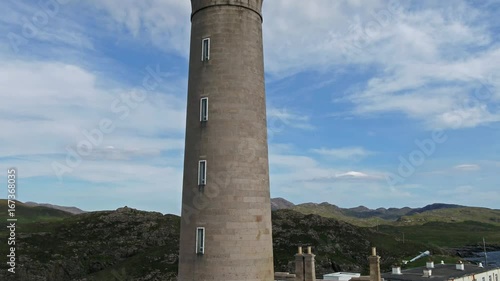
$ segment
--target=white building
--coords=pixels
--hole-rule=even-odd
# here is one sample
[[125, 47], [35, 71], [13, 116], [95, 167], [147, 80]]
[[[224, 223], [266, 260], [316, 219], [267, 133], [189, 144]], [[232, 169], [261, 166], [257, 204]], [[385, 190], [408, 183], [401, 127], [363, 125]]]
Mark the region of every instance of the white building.
[[361, 274], [359, 273], [341, 272], [334, 272], [336, 273], [332, 273], [323, 275], [323, 280], [345, 281], [349, 281], [351, 278], [356, 277], [360, 277]]
[[381, 275], [385, 281], [429, 281], [430, 278], [433, 281], [499, 281], [500, 268], [496, 267], [483, 267], [480, 265], [457, 263], [459, 264], [436, 264], [433, 268], [423, 267], [409, 269], [403, 270], [393, 269], [392, 273], [385, 273]]

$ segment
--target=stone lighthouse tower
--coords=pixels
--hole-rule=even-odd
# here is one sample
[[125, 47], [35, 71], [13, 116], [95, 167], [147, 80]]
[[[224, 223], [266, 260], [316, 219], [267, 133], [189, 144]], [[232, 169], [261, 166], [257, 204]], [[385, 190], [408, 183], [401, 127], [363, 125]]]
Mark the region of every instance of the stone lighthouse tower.
[[273, 261], [267, 137], [261, 10], [263, 0], [191, 0], [192, 8], [191, 21], [192, 25], [191, 34], [183, 187], [179, 269], [179, 281], [234, 281], [238, 280], [273, 281]]

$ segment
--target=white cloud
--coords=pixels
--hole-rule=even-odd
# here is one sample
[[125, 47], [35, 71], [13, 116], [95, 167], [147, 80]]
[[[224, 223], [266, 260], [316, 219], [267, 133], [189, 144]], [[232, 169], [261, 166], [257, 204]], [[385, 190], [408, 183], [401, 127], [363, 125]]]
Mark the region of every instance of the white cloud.
[[470, 10], [452, 9], [455, 14], [465, 13], [462, 18], [448, 18], [446, 14], [447, 10], [422, 10], [401, 14], [394, 25], [380, 32], [388, 33], [383, 41], [367, 45], [360, 57], [367, 56], [360, 63], [371, 63], [378, 66], [379, 72], [369, 80], [364, 88], [355, 90], [340, 100], [353, 102], [354, 112], [359, 115], [387, 112], [400, 112], [411, 118], [422, 121], [428, 128], [466, 128], [500, 121], [500, 110], [494, 106], [500, 99], [498, 92], [498, 82], [494, 75], [500, 72], [499, 66], [489, 62], [500, 60], [500, 48], [492, 42], [490, 32], [481, 25], [474, 24], [471, 19], [480, 16], [471, 6]]
[[385, 181], [384, 173], [377, 171], [366, 171], [368, 170], [359, 171], [347, 170], [342, 167], [332, 167], [320, 162], [309, 156], [305, 156], [289, 154], [270, 154], [269, 158], [270, 164], [274, 172], [272, 176], [273, 188], [283, 188], [299, 181], [301, 185], [318, 184], [323, 188], [329, 189], [331, 183], [338, 182], [348, 182], [356, 179], [359, 183], [376, 182], [381, 182]]
[[317, 161], [310, 157], [306, 156], [295, 155], [283, 154], [269, 154], [269, 162], [276, 167], [285, 167], [283, 168], [298, 170], [303, 168], [306, 169], [313, 167], [317, 167], [318, 165]]
[[[37, 5], [33, 5], [19, 1], [10, 1], [0, 12], [0, 23], [0, 31], [6, 35], [6, 43], [9, 47], [10, 53], [14, 55], [18, 53], [25, 55], [40, 55], [57, 54], [61, 52], [71, 52], [72, 48], [88, 51], [94, 49], [94, 44], [89, 35], [86, 27], [75, 21], [72, 16], [68, 16], [77, 3], [72, 1], [66, 2], [53, 2], [49, 8], [42, 5], [42, 1]], [[40, 52], [39, 48], [32, 47], [40, 43], [48, 45], [49, 47]]]
[[355, 22], [365, 18], [372, 18], [371, 13], [383, 9], [384, 5], [383, 1], [369, 1], [360, 5], [358, 1], [336, 1], [320, 0], [316, 1], [284, 0], [276, 0], [274, 1], [264, 1], [264, 38], [267, 70], [275, 75], [284, 76], [307, 70], [314, 70], [331, 67], [343, 60], [342, 47], [347, 41], [346, 35]]
[[[457, 1], [452, 5], [427, 1], [417, 4], [378, 0], [369, 2], [320, 0], [311, 2], [295, 0], [264, 1], [264, 28], [266, 71], [274, 76], [283, 77], [306, 71], [338, 71], [349, 66], [372, 67], [377, 69], [375, 76], [368, 79], [366, 85], [359, 82], [339, 100], [350, 102], [354, 108], [347, 114], [358, 116], [378, 114], [386, 112], [399, 112], [413, 119], [420, 121], [428, 128], [454, 129], [475, 127], [500, 122], [500, 107], [495, 107], [500, 101], [500, 79], [491, 76], [500, 72], [500, 66], [489, 62], [500, 60], [500, 48], [494, 43], [493, 36], [485, 22], [480, 19], [485, 14], [466, 1]], [[130, 1], [107, 0], [91, 2], [92, 6], [109, 14], [111, 19], [106, 26], [112, 30], [126, 30], [140, 40], [149, 41], [158, 48], [187, 57], [190, 7], [188, 1]], [[271, 108], [268, 116], [280, 118], [289, 125], [303, 129], [313, 128], [306, 117], [294, 114], [277, 112]], [[493, 94], [479, 98], [474, 94], [482, 88]]]
[[[463, 176], [468, 177], [466, 172], [473, 172], [482, 170], [482, 171], [487, 173], [493, 169], [494, 164], [487, 161], [478, 161], [482, 165], [476, 164], [462, 164], [456, 165], [451, 167], [449, 166], [443, 169], [438, 168], [433, 170], [432, 169], [428, 171], [419, 173], [420, 177], [421, 176], [431, 177], [432, 181], [439, 182], [437, 181], [441, 181], [435, 177], [448, 177], [453, 176], [457, 180], [459, 179], [456, 177]], [[464, 180], [467, 178], [460, 178], [460, 180]], [[445, 163], [440, 163], [440, 166], [444, 164]], [[482, 174], [484, 177], [484, 173]]]
[[133, 0], [94, 0], [86, 2], [97, 9], [105, 12], [111, 16], [104, 26], [112, 31], [121, 31], [126, 30], [125, 34], [130, 34], [137, 39], [152, 43], [156, 48], [181, 55], [187, 58], [189, 49], [190, 15], [191, 7], [189, 1], [167, 0], [137, 1]]
[[[94, 181], [115, 179], [119, 180], [126, 179], [125, 175], [117, 176], [117, 172], [127, 174], [134, 169], [146, 171], [150, 165], [151, 170], [178, 168], [180, 161], [167, 163], [165, 168], [154, 168], [155, 159], [165, 157], [160, 154], [175, 151], [181, 152], [184, 145], [183, 137], [185, 117], [184, 109], [184, 101], [171, 94], [155, 92], [147, 92], [145, 101], [126, 108], [125, 102], [120, 101], [123, 95], [127, 96], [134, 91], [147, 91], [143, 89], [111, 88], [98, 84], [95, 74], [77, 66], [54, 62], [5, 61], [0, 67], [0, 98], [6, 102], [0, 104], [0, 125], [10, 136], [3, 140], [0, 153], [4, 157], [13, 157], [27, 160], [16, 164], [23, 167], [23, 176], [56, 176], [51, 167], [54, 160], [64, 164], [69, 149], [77, 151], [80, 144], [91, 139], [103, 140], [97, 144], [93, 145], [89, 155], [82, 155], [83, 163], [64, 176]], [[112, 133], [103, 132], [97, 133], [101, 122], [104, 118], [111, 120], [115, 129]], [[123, 110], [118, 113], [112, 108], [115, 101], [129, 111], [126, 117]], [[146, 177], [129, 174], [138, 180]], [[37, 158], [36, 165], [30, 163]], [[131, 159], [138, 163], [132, 165]], [[146, 158], [148, 162], [140, 161]], [[105, 161], [100, 163], [95, 160]]]
[[385, 182], [385, 174], [378, 172], [372, 172], [368, 173], [356, 171], [349, 171], [347, 172], [342, 172], [322, 177], [312, 178], [305, 181], [312, 182], [321, 182], [332, 183], [336, 182], [355, 181], [359, 181], [364, 183], [371, 182]]
[[386, 184], [385, 177], [383, 172], [366, 169], [352, 170], [341, 167], [331, 167], [308, 156], [295, 155], [291, 154], [270, 154], [271, 176], [271, 192], [273, 196], [283, 196], [289, 200], [297, 203], [308, 202], [323, 202], [325, 201], [345, 207], [351, 207], [362, 205], [368, 205], [373, 208], [383, 206], [387, 206], [387, 202], [391, 202], [391, 206], [399, 205], [398, 200], [403, 200], [407, 205], [409, 201], [414, 200], [414, 195], [406, 190], [392, 188]]
[[343, 147], [345, 148], [331, 149], [324, 148], [318, 149], [312, 149], [311, 151], [317, 154], [327, 157], [331, 159], [352, 160], [359, 160], [366, 157], [374, 154], [375, 152], [369, 151], [362, 147]]
[[[377, 114], [387, 112], [399, 112], [413, 119], [421, 121], [429, 128], [468, 128], [500, 121], [500, 109], [497, 105], [500, 100], [500, 79], [495, 78], [495, 73], [500, 73], [500, 66], [489, 62], [500, 60], [500, 48], [493, 41], [493, 35], [481, 18], [485, 15], [465, 1], [459, 1], [452, 4], [424, 2], [418, 8], [406, 3], [391, 1], [371, 1], [360, 6], [352, 1], [338, 1], [333, 4], [327, 1], [304, 2], [300, 1], [274, 1], [265, 4], [265, 21], [266, 63], [268, 71], [279, 76], [285, 76], [304, 71], [324, 71], [330, 69], [338, 70], [351, 65], [376, 68], [375, 75], [369, 78], [365, 86], [361, 83], [352, 86], [352, 90], [339, 99], [339, 93], [334, 93], [337, 100], [350, 102], [355, 107], [351, 113], [358, 115]], [[482, 91], [489, 91], [488, 95], [476, 95]], [[312, 11], [320, 11], [316, 17]]]
[[475, 164], [460, 164], [462, 165], [458, 165], [452, 168], [456, 169], [454, 170], [467, 171], [476, 171], [481, 169], [481, 167], [479, 165]]
[[348, 172], [335, 175], [335, 177], [344, 177], [361, 178], [366, 178], [370, 176], [364, 173], [354, 171], [350, 171]]
[[284, 130], [285, 126], [288, 126], [293, 128], [309, 130], [314, 129], [314, 126], [310, 122], [310, 117], [306, 115], [290, 111], [292, 110], [285, 108], [281, 108], [271, 107], [267, 109], [268, 129], [271, 133], [278, 133]]

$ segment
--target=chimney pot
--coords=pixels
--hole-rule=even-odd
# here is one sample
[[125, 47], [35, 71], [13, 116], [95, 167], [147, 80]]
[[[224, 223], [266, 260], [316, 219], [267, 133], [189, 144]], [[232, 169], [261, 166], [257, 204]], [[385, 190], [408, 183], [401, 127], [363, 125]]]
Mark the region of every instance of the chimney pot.
[[397, 266], [394, 266], [392, 269], [392, 274], [395, 275], [399, 275], [403, 274], [401, 272], [401, 267]]

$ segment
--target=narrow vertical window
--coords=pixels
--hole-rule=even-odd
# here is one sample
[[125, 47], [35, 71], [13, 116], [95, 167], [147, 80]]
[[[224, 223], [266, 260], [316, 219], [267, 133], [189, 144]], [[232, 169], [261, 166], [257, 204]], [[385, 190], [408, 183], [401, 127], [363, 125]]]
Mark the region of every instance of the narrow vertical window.
[[205, 122], [208, 121], [208, 98], [206, 97], [202, 98], [201, 97], [200, 104], [200, 120], [201, 122]]
[[204, 38], [202, 41], [202, 55], [201, 60], [204, 61], [208, 61], [210, 58], [210, 38]]
[[198, 184], [199, 186], [203, 186], [206, 185], [206, 175], [207, 161], [205, 160], [201, 160], [199, 161], [198, 174]]
[[205, 238], [205, 228], [203, 227], [197, 227], [196, 240], [196, 253], [199, 254], [204, 254]]

